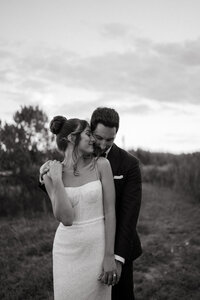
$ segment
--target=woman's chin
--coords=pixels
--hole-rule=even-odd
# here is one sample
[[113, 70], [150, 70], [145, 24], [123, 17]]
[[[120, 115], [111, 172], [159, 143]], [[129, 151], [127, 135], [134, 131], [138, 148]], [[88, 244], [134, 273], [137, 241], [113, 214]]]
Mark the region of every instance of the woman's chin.
[[85, 150], [85, 155], [90, 155], [94, 153], [94, 148], [92, 146], [90, 150], [89, 148], [86, 152]]
[[90, 155], [94, 153], [94, 149], [90, 150], [92, 151], [88, 151], [88, 155], [89, 153]]

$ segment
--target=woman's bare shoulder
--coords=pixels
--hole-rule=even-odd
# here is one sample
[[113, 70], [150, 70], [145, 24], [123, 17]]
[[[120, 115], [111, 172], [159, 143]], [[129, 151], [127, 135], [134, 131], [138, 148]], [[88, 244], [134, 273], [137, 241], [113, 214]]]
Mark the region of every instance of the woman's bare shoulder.
[[110, 164], [108, 159], [104, 157], [99, 157], [96, 162], [97, 164], [97, 168], [98, 166], [99, 171], [107, 169], [110, 165]]

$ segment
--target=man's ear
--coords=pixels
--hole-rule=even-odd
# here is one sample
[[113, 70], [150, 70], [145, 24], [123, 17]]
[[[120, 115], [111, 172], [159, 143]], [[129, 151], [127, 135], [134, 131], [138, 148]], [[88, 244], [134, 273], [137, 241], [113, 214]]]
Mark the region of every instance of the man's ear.
[[75, 135], [71, 134], [70, 133], [67, 137], [68, 141], [69, 141], [73, 144], [75, 144], [75, 139], [76, 139]]

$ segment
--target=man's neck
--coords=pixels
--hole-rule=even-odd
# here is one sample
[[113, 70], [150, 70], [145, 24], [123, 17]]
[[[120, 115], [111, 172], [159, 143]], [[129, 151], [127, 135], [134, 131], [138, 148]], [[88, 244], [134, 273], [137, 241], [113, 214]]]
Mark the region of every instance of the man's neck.
[[105, 151], [105, 155], [106, 159], [113, 145], [109, 148], [108, 148], [106, 152]]

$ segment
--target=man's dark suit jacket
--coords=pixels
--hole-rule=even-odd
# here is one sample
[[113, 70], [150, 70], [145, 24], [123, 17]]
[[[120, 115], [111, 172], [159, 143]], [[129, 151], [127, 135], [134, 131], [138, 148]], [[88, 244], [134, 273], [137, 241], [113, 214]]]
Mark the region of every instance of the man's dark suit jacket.
[[114, 178], [116, 194], [116, 229], [115, 250], [115, 254], [125, 258], [125, 262], [126, 261], [134, 260], [141, 255], [142, 252], [140, 240], [136, 228], [141, 202], [142, 189], [141, 176], [138, 159], [129, 153], [120, 148], [114, 144], [109, 152], [107, 157], [110, 162]]

